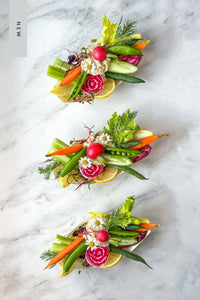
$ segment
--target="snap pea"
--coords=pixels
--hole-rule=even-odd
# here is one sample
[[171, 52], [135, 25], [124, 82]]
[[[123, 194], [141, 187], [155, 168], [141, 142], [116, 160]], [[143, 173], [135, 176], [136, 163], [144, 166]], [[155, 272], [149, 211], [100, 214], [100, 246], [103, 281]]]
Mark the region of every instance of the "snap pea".
[[144, 83], [145, 81], [139, 78], [124, 74], [112, 72], [107, 72], [105, 73], [106, 77], [107, 77], [118, 80], [131, 83]]
[[142, 52], [139, 50], [133, 47], [129, 46], [125, 46], [121, 45], [122, 46], [118, 45], [120, 46], [114, 46], [107, 48], [107, 52], [110, 52], [114, 54], [118, 54], [119, 56], [119, 54], [134, 55], [142, 55]]
[[136, 237], [140, 234], [139, 233], [135, 231], [119, 230], [112, 230], [108, 232], [110, 233], [108, 234], [112, 234], [123, 237], [126, 236]]
[[147, 266], [151, 269], [152, 269], [146, 262], [143, 258], [137, 255], [130, 252], [116, 247], [112, 245], [110, 245], [110, 251], [115, 253], [120, 254], [130, 259], [141, 262]]
[[84, 147], [72, 157], [64, 167], [61, 172], [60, 175], [62, 177], [63, 177], [72, 171], [78, 164], [79, 159], [86, 154], [86, 151], [87, 147]]
[[141, 174], [135, 170], [129, 167], [125, 166], [116, 165], [112, 164], [107, 164], [107, 166], [113, 167], [120, 170], [128, 173], [142, 180], [147, 180], [147, 178], [146, 178]]
[[106, 152], [107, 151], [111, 151], [111, 154], [120, 155], [134, 157], [139, 155], [144, 152], [137, 150], [131, 150], [118, 148], [110, 147], [105, 147]]
[[129, 230], [131, 230], [142, 229], [140, 228], [144, 229], [146, 228], [139, 225], [131, 224], [130, 224], [124, 229]]
[[73, 87], [71, 91], [67, 101], [68, 101], [75, 98], [79, 92], [87, 76], [87, 72], [86, 71], [82, 71], [81, 74]]
[[63, 268], [65, 272], [68, 272], [75, 261], [77, 259], [84, 253], [88, 246], [88, 244], [87, 246], [84, 240], [83, 242], [76, 247], [70, 254], [66, 256], [63, 262]]

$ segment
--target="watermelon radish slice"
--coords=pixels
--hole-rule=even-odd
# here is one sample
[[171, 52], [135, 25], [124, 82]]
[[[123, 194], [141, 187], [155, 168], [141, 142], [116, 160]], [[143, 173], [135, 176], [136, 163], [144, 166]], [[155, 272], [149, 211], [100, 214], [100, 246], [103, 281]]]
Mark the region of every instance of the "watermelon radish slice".
[[142, 58], [142, 55], [135, 56], [131, 55], [127, 55], [122, 57], [118, 59], [120, 59], [120, 60], [128, 62], [136, 66], [139, 64]]
[[86, 79], [82, 87], [82, 91], [86, 93], [87, 94], [94, 94], [94, 95], [98, 94], [103, 90], [104, 86], [104, 81], [102, 76], [100, 75], [93, 75], [89, 74]]
[[79, 167], [81, 174], [86, 178], [91, 179], [95, 178], [100, 175], [103, 171], [103, 165], [96, 165], [92, 164], [91, 167], [87, 168]]
[[151, 151], [152, 147], [149, 145], [146, 146], [138, 150], [143, 151], [144, 151], [144, 152], [137, 156], [133, 158], [132, 157], [132, 162], [134, 163], [142, 159], [147, 156], [148, 156]]
[[106, 247], [97, 246], [95, 249], [91, 250], [91, 248], [88, 248], [86, 251], [86, 258], [89, 264], [96, 267], [99, 267], [105, 264], [106, 264], [107, 261], [109, 257], [109, 249], [110, 248]]

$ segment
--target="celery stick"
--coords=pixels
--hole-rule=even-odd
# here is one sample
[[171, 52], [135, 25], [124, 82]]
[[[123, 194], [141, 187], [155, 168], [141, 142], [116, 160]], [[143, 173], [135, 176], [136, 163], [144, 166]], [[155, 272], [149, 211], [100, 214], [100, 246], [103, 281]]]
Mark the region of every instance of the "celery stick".
[[70, 146], [68, 145], [59, 139], [55, 138], [52, 144], [52, 147], [56, 148], [57, 150], [68, 147]]
[[[47, 154], [50, 154], [54, 152], [63, 148], [68, 147], [68, 145], [60, 140], [56, 138], [55, 138], [50, 149], [49, 150]], [[52, 156], [53, 158], [62, 163], [65, 165], [70, 159], [71, 158], [65, 155], [58, 155], [56, 156]]]
[[73, 240], [73, 239], [59, 235], [60, 234], [57, 234], [56, 239], [56, 241], [60, 242], [60, 243], [68, 245], [75, 240]]
[[50, 250], [51, 252], [56, 254], [62, 251], [66, 246], [66, 244], [54, 243], [53, 242]]
[[47, 75], [54, 78], [59, 80], [61, 81], [66, 75], [65, 71], [64, 71], [58, 67], [57, 67], [50, 65], [49, 64], [47, 71]]
[[68, 70], [69, 68], [70, 70], [70, 65], [64, 61], [58, 58], [56, 58], [53, 64], [54, 67], [57, 67], [64, 71]]

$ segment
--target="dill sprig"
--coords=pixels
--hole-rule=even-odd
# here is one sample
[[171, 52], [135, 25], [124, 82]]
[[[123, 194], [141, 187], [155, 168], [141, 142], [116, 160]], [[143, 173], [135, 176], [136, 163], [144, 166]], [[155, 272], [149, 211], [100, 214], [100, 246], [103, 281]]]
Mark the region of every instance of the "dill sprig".
[[132, 22], [128, 20], [123, 24], [122, 25], [123, 17], [121, 17], [120, 21], [119, 21], [115, 36], [114, 44], [120, 44], [118, 43], [125, 45], [132, 45], [136, 42], [139, 40], [132, 37], [132, 36], [135, 32], [136, 27], [136, 23], [137, 22], [133, 21]]
[[[45, 261], [51, 260], [56, 254], [52, 253], [50, 250], [46, 250], [48, 251], [44, 251], [41, 255], [40, 258]], [[50, 266], [50, 268], [52, 268], [57, 264], [53, 264], [55, 265]]]
[[117, 211], [114, 211], [110, 214], [106, 216], [106, 222], [104, 226], [107, 231], [111, 230], [119, 226], [122, 226], [122, 224], [125, 218], [124, 216], [120, 214], [119, 210], [115, 210]]
[[[44, 167], [40, 167], [38, 168], [38, 172], [43, 175], [44, 175], [44, 179], [47, 180], [50, 178], [51, 173], [54, 169], [60, 165], [61, 165], [61, 162], [57, 161], [56, 161], [53, 159], [49, 159], [44, 162], [45, 164], [45, 166]], [[55, 177], [59, 177], [59, 172], [58, 172]]]

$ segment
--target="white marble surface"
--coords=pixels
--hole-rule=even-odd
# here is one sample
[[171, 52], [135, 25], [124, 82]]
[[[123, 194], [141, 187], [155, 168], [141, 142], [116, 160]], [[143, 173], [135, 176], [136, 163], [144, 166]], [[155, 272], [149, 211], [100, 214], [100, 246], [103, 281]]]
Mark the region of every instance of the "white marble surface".
[[[1, 22], [0, 29], [0, 80], [1, 84], [0, 93], [1, 133], [0, 156], [1, 160], [0, 169], [1, 176], [0, 185], [1, 195], [0, 212], [0, 248], [1, 254], [0, 299], [7, 300], [49, 299], [90, 300], [110, 300], [127, 299], [154, 300], [197, 299], [199, 294], [200, 247], [199, 232], [199, 172], [200, 160], [199, 89], [200, 65], [199, 52], [200, 46], [199, 1], [109, 1], [105, 0], [93, 1], [70, 1], [28, 0], [28, 56], [24, 58], [11, 58], [7, 56], [8, 26], [8, 4], [5, 0], [0, 3]], [[95, 129], [99, 131], [114, 111], [122, 112], [127, 108], [140, 111], [137, 120], [141, 127], [150, 129], [155, 133], [172, 132], [171, 137], [155, 142], [150, 156], [136, 165], [137, 169], [150, 178], [146, 183], [124, 174], [112, 182], [104, 185], [94, 185], [89, 192], [86, 186], [75, 192], [73, 187], [62, 189], [59, 184], [53, 181], [45, 182], [37, 173], [37, 168], [54, 137], [68, 141], [74, 137], [81, 137], [85, 135], [84, 124], [95, 125]], [[122, 13], [126, 19], [134, 19], [138, 21], [138, 29], [152, 42], [144, 52], [144, 57], [137, 75], [147, 81], [144, 85], [136, 85], [122, 84], [109, 99], [97, 101], [92, 105], [71, 104], [66, 106], [48, 92], [55, 81], [45, 75], [47, 66], [57, 57], [66, 58], [66, 50], [70, 45], [74, 47], [86, 43], [92, 38], [98, 37], [101, 27], [101, 16], [105, 12], [114, 20], [119, 20]], [[39, 257], [42, 251], [48, 248], [56, 233], [64, 234], [87, 216], [87, 211], [106, 211], [118, 206], [126, 196], [135, 194], [137, 199], [135, 214], [149, 217], [153, 223], [160, 223], [161, 227], [151, 234], [135, 252], [147, 260], [154, 269], [150, 270], [141, 264], [124, 259], [114, 268], [105, 271], [96, 269], [81, 273], [73, 272], [70, 276], [60, 279], [58, 268], [42, 271], [44, 264]]]

